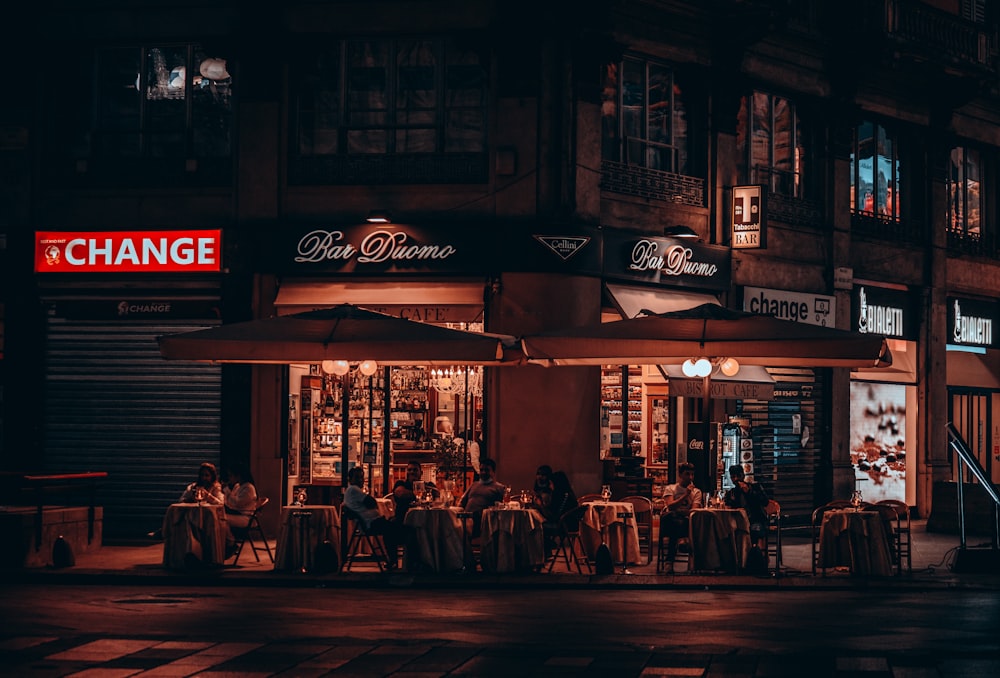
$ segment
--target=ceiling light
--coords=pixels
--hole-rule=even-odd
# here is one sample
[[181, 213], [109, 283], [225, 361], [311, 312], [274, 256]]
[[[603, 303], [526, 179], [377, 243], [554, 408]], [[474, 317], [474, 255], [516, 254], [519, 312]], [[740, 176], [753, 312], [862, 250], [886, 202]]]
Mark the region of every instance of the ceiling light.
[[736, 359], [732, 358], [727, 358], [720, 364], [720, 369], [723, 374], [730, 377], [734, 376], [740, 371], [740, 365]]
[[675, 226], [664, 227], [664, 235], [670, 237], [689, 239], [697, 239], [699, 236], [694, 230], [687, 226], [683, 225], [675, 225]]
[[391, 223], [392, 220], [390, 212], [383, 210], [371, 210], [366, 219], [368, 223], [377, 223], [382, 224]]
[[373, 360], [363, 360], [359, 366], [359, 370], [363, 376], [372, 376], [378, 369], [378, 363]]

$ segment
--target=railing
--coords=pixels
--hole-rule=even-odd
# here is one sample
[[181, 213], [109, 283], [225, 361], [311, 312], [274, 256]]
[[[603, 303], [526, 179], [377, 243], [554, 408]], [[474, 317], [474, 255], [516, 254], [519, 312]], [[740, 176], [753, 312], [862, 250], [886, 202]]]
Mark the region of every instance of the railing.
[[683, 204], [694, 207], [704, 207], [705, 179], [645, 168], [620, 162], [604, 160], [601, 166], [601, 189], [623, 194]]
[[921, 45], [932, 52], [943, 53], [956, 60], [981, 67], [993, 68], [997, 50], [997, 37], [995, 31], [988, 31], [987, 26], [964, 20], [954, 14], [933, 8], [924, 3], [911, 0], [885, 0], [885, 24], [887, 33], [912, 44]]
[[956, 454], [958, 459], [957, 490], [959, 512], [961, 548], [966, 549], [965, 513], [964, 500], [963, 464], [979, 483], [993, 501], [994, 507], [994, 532], [992, 538], [992, 546], [994, 550], [1000, 548], [1000, 496], [977, 459], [953, 424], [949, 422], [947, 426], [950, 447]]
[[92, 543], [94, 532], [96, 497], [98, 481], [106, 478], [108, 474], [104, 472], [86, 472], [84, 473], [47, 474], [41, 475], [23, 475], [23, 481], [24, 487], [30, 490], [35, 498], [36, 509], [35, 532], [35, 550], [40, 551], [43, 534], [43, 519], [45, 500], [48, 492], [58, 489], [65, 491], [88, 491], [88, 544]]

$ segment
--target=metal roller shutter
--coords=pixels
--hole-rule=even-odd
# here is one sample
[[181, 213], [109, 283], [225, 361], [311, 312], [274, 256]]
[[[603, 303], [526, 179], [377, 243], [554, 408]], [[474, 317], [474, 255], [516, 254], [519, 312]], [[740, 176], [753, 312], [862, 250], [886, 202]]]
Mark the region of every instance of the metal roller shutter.
[[162, 358], [155, 339], [160, 335], [195, 330], [219, 323], [210, 321], [130, 321], [72, 320], [49, 315], [45, 359], [46, 398], [43, 405], [44, 427], [44, 465], [49, 472], [108, 471], [99, 500], [104, 507], [104, 540], [140, 538], [160, 527], [166, 506], [176, 500], [185, 486], [196, 476], [198, 464], [207, 461], [219, 464], [220, 450], [221, 367], [214, 365], [167, 361]]
[[826, 430], [823, 379], [825, 371], [800, 368], [767, 368], [776, 382], [774, 386], [775, 398], [770, 401], [738, 401], [737, 413], [751, 418], [751, 429], [756, 455], [755, 478], [774, 499], [780, 503], [789, 525], [808, 525], [813, 508], [817, 505], [817, 479], [822, 476], [822, 437], [819, 433]]

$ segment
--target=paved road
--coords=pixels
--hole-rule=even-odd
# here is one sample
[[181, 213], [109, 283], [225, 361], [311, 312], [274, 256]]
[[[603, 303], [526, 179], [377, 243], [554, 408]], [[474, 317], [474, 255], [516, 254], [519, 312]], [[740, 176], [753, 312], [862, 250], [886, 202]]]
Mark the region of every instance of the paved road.
[[166, 587], [64, 586], [27, 586], [0, 588], [0, 616], [7, 621], [0, 635], [0, 671], [13, 675], [66, 675], [92, 669], [104, 676], [155, 675], [432, 675], [519, 675], [560, 674], [742, 676], [1000, 676], [1000, 595], [986, 590], [882, 591], [875, 583], [870, 590], [801, 592], [652, 590], [413, 590]]

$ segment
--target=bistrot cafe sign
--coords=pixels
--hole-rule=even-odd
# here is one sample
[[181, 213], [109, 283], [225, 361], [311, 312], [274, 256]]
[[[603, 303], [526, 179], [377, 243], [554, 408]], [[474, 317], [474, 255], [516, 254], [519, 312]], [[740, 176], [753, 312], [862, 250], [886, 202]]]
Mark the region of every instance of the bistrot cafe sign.
[[220, 272], [222, 268], [222, 230], [174, 230], [170, 231], [123, 231], [77, 232], [49, 231], [35, 232], [35, 273], [107, 273]]

